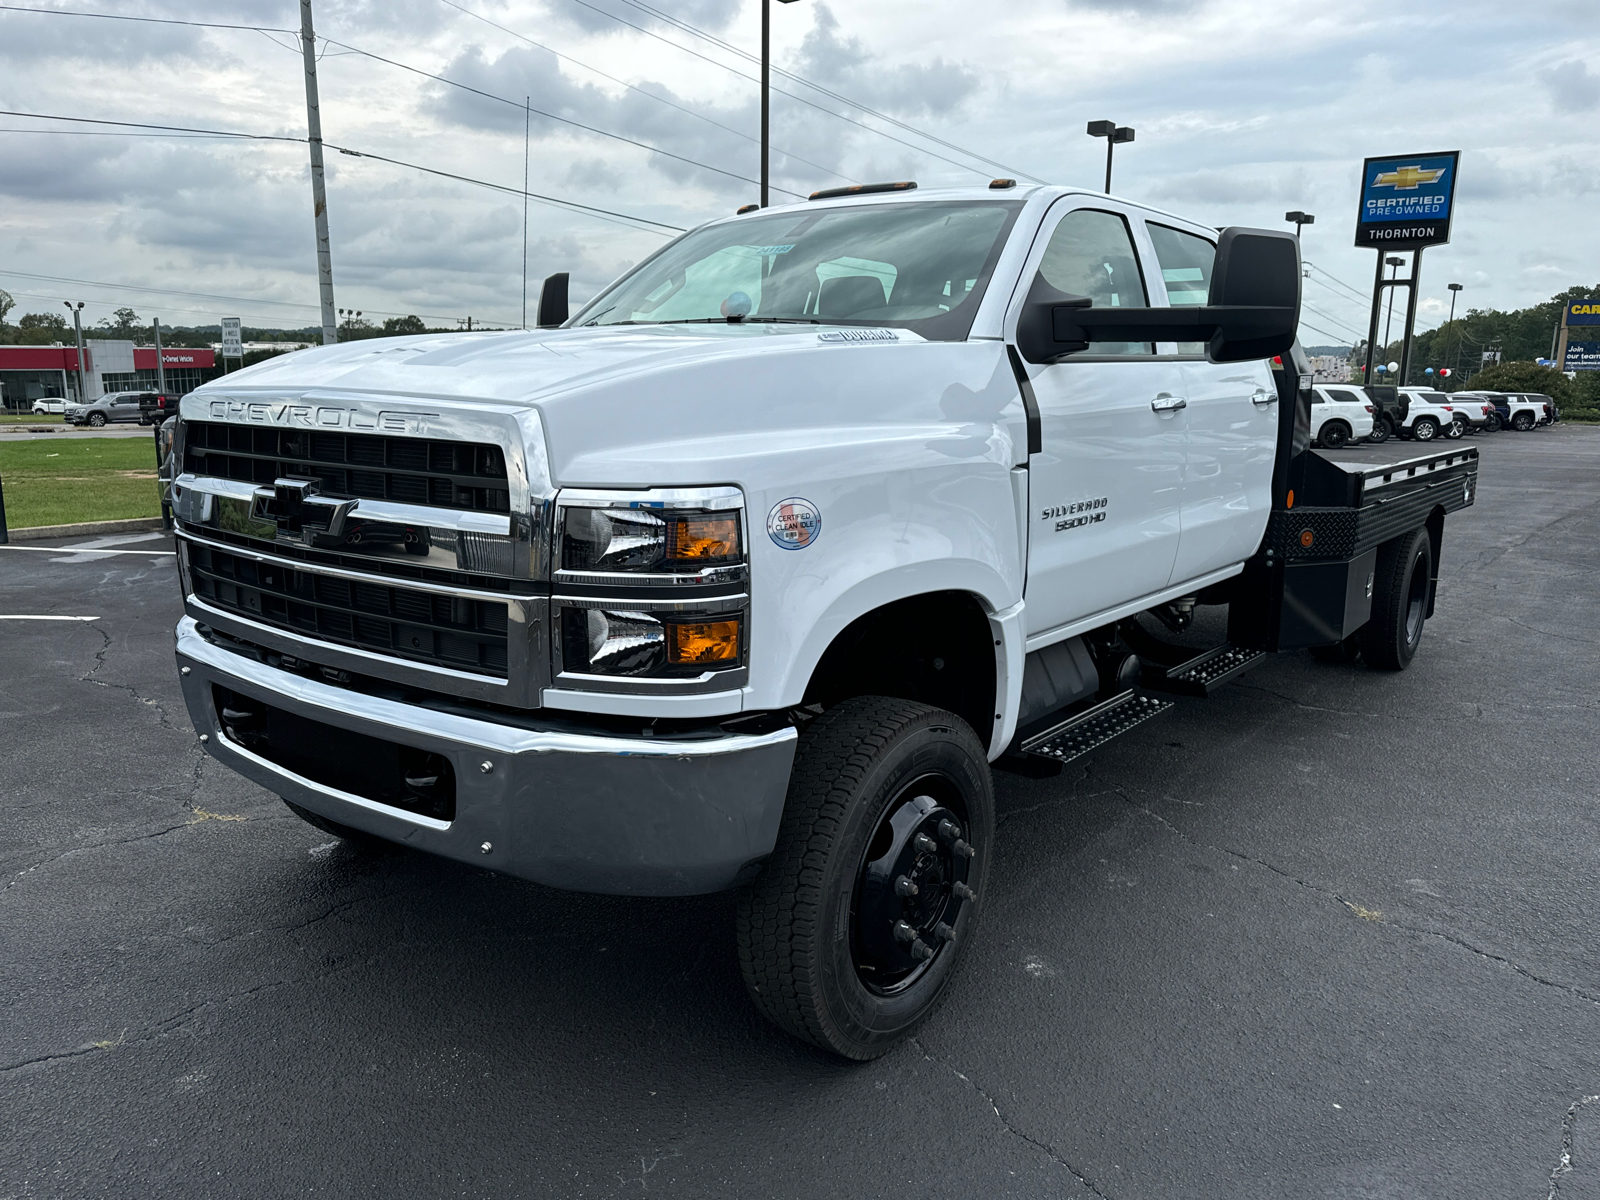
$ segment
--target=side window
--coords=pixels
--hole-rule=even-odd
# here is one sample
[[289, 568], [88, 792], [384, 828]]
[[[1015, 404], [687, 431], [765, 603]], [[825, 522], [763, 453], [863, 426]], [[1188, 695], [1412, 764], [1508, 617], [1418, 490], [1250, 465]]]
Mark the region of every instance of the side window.
[[[1059, 221], [1048, 243], [1038, 271], [1045, 281], [1062, 292], [1089, 297], [1095, 307], [1147, 307], [1148, 298], [1126, 219], [1114, 213], [1088, 209], [1070, 212]], [[1093, 343], [1090, 352], [1096, 355], [1153, 355], [1153, 343]]]
[[1349, 391], [1339, 390], [1330, 390], [1329, 395], [1333, 400], [1346, 403], [1364, 403], [1361, 399], [1353, 393]]
[[1323, 392], [1318, 389], [1312, 389], [1310, 394], [1311, 396], [1311, 402], [1313, 405], [1326, 403], [1326, 398]]
[[[1146, 226], [1154, 247], [1171, 307], [1202, 306], [1208, 302], [1216, 248], [1212, 243], [1201, 237], [1147, 221]], [[1204, 343], [1178, 343], [1178, 353], [1186, 355], [1200, 355], [1205, 353]]]

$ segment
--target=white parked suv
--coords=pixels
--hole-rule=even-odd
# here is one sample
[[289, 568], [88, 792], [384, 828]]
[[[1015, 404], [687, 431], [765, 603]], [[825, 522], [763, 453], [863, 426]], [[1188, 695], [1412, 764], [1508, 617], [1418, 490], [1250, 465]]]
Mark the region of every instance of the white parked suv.
[[1322, 385], [1313, 388], [1311, 394], [1311, 436], [1313, 446], [1334, 449], [1366, 438], [1372, 433], [1375, 408], [1360, 391], [1354, 388]]
[[[1406, 468], [1325, 459], [1309, 448], [1311, 364], [1295, 343], [1301, 282], [1298, 240], [1277, 230], [1217, 229], [1103, 194], [1006, 181], [921, 194], [905, 183], [850, 188], [711, 222], [664, 245], [556, 328], [358, 341], [306, 350], [223, 376], [180, 400], [172, 488], [185, 612], [175, 638], [180, 685], [203, 748], [339, 837], [384, 839], [559, 888], [640, 897], [736, 891], [734, 944], [750, 998], [779, 1027], [849, 1059], [880, 1056], [927, 1017], [985, 920], [1000, 923], [1020, 864], [998, 861], [992, 767], [1055, 768], [1169, 707], [1154, 691], [1199, 698], [1270, 651], [1350, 645], [1376, 670], [1408, 664], [1433, 608], [1445, 515], [1473, 502], [1476, 454], [1413, 454]], [[1156, 638], [1139, 614], [1178, 630], [1200, 604], [1228, 606], [1228, 642], [1203, 653]]]
[[1459, 437], [1461, 432], [1455, 424], [1454, 410], [1446, 394], [1429, 389], [1403, 388], [1399, 392], [1408, 402], [1407, 414], [1399, 429], [1399, 435], [1419, 441], [1430, 441], [1442, 436]]
[[68, 401], [62, 397], [42, 397], [34, 399], [31, 403], [31, 411], [33, 415], [64, 414]]

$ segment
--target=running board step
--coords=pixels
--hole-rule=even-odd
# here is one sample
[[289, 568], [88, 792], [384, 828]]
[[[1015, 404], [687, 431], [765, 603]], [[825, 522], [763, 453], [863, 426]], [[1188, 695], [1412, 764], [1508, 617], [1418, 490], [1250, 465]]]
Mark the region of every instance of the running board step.
[[1228, 644], [1203, 653], [1163, 672], [1159, 666], [1146, 665], [1141, 677], [1141, 686], [1153, 690], [1186, 696], [1205, 697], [1262, 661], [1268, 656], [1264, 651], [1241, 649]]
[[1152, 717], [1173, 706], [1173, 702], [1140, 694], [1129, 690], [1070, 718], [1026, 740], [1022, 746], [1023, 753], [1039, 756], [1063, 763], [1071, 761], [1097, 748]]

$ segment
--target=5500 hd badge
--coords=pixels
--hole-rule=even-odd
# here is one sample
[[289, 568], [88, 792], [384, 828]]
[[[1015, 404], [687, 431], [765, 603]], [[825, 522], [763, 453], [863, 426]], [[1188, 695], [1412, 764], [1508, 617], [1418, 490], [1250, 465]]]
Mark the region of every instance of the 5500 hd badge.
[[1059, 532], [1074, 529], [1105, 520], [1108, 498], [1103, 497], [1068, 504], [1047, 507], [1041, 511], [1041, 520], [1055, 520], [1054, 531]]

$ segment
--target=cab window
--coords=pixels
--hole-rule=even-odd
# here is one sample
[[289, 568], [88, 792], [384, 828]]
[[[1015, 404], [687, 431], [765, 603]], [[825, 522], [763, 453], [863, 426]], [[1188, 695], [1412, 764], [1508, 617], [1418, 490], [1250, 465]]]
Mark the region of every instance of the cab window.
[[[1162, 225], [1147, 222], [1146, 226], [1155, 250], [1170, 305], [1176, 307], [1205, 305], [1208, 301], [1216, 248], [1211, 242], [1201, 237]], [[1178, 353], [1186, 355], [1200, 355], [1205, 353], [1205, 343], [1186, 342], [1177, 344]]]
[[[1057, 225], [1046, 248], [1038, 272], [1048, 284], [1065, 293], [1090, 297], [1094, 307], [1147, 307], [1148, 295], [1125, 217], [1099, 210], [1081, 209], [1066, 214]], [[1091, 345], [1090, 354], [1121, 356], [1154, 354], [1154, 343], [1095, 343]]]

